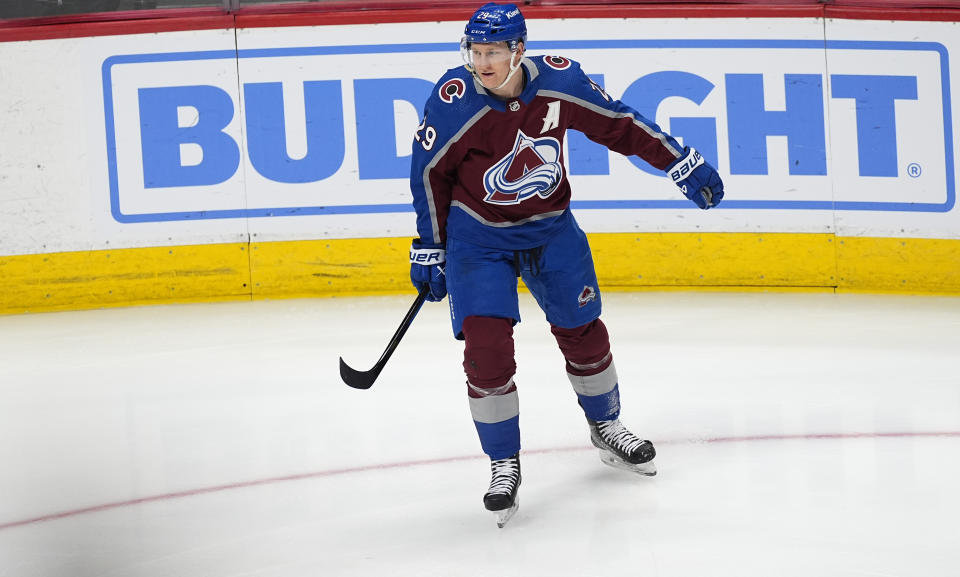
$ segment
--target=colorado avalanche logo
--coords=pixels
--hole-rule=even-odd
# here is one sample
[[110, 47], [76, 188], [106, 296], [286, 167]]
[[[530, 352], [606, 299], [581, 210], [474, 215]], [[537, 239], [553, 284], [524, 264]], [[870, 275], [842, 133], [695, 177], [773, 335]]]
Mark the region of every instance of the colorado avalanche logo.
[[586, 306], [590, 302], [595, 301], [597, 297], [595, 289], [591, 286], [585, 285], [578, 298], [579, 306], [582, 307]]
[[555, 56], [544, 56], [543, 59], [546, 64], [551, 67], [557, 70], [565, 70], [571, 66], [571, 61], [565, 57]]
[[446, 103], [452, 103], [456, 99], [462, 98], [466, 91], [466, 83], [461, 79], [455, 78], [446, 82], [439, 88], [438, 93], [439, 97]]
[[483, 200], [490, 204], [507, 205], [518, 204], [535, 195], [546, 199], [555, 191], [563, 178], [563, 169], [560, 163], [560, 144], [555, 138], [547, 137], [533, 139], [519, 131], [512, 151], [484, 173], [484, 185], [488, 195]]

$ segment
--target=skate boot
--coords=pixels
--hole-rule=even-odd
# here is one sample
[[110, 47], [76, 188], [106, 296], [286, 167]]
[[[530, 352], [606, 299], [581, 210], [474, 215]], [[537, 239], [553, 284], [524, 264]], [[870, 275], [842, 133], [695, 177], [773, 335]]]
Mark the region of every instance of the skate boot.
[[600, 458], [602, 462], [612, 467], [626, 470], [647, 476], [653, 476], [657, 474], [656, 466], [653, 462], [656, 452], [652, 443], [647, 440], [641, 440], [632, 433], [617, 419], [602, 421], [593, 421], [588, 418], [592, 444], [600, 450]]
[[491, 480], [489, 489], [483, 499], [485, 508], [495, 514], [498, 527], [503, 528], [517, 510], [518, 506], [517, 494], [521, 479], [519, 453], [506, 459], [491, 460]]

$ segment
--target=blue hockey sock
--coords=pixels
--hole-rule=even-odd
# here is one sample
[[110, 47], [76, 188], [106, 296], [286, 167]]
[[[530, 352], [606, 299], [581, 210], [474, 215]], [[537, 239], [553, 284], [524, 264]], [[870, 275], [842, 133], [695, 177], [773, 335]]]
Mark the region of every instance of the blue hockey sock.
[[519, 415], [506, 420], [494, 423], [485, 423], [474, 421], [479, 437], [483, 451], [493, 460], [508, 458], [520, 452], [520, 442]]
[[620, 402], [618, 384], [610, 392], [594, 396], [583, 395], [578, 393], [578, 399], [586, 417], [591, 420], [596, 421], [612, 420], [618, 418], [620, 413]]

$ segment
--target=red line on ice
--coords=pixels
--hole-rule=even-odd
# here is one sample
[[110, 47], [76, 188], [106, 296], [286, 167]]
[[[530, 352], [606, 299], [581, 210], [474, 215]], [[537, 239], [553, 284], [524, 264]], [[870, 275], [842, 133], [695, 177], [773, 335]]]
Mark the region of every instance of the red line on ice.
[[[289, 475], [233, 483], [174, 492], [103, 504], [44, 515], [0, 524], [0, 531], [7, 529], [136, 505], [176, 499], [284, 482], [393, 469], [435, 465], [464, 461], [483, 459], [484, 455], [452, 457], [368, 465]], [[724, 443], [770, 441], [892, 438], [960, 437], [960, 431], [935, 432], [839, 433], [812, 433], [804, 434], [735, 436], [677, 440], [658, 440], [657, 445], [689, 443]], [[593, 446], [578, 446], [574, 447], [525, 450], [524, 454], [543, 454], [592, 450]]]

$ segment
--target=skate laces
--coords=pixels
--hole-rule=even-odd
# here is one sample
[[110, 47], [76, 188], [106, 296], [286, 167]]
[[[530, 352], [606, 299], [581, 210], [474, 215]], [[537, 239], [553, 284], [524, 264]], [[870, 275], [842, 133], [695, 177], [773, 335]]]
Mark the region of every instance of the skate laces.
[[491, 461], [492, 478], [488, 493], [493, 494], [510, 494], [519, 476], [519, 461], [514, 457]]
[[609, 444], [627, 454], [633, 454], [644, 442], [628, 430], [618, 419], [608, 421], [600, 421], [597, 423], [598, 429], [603, 439]]

